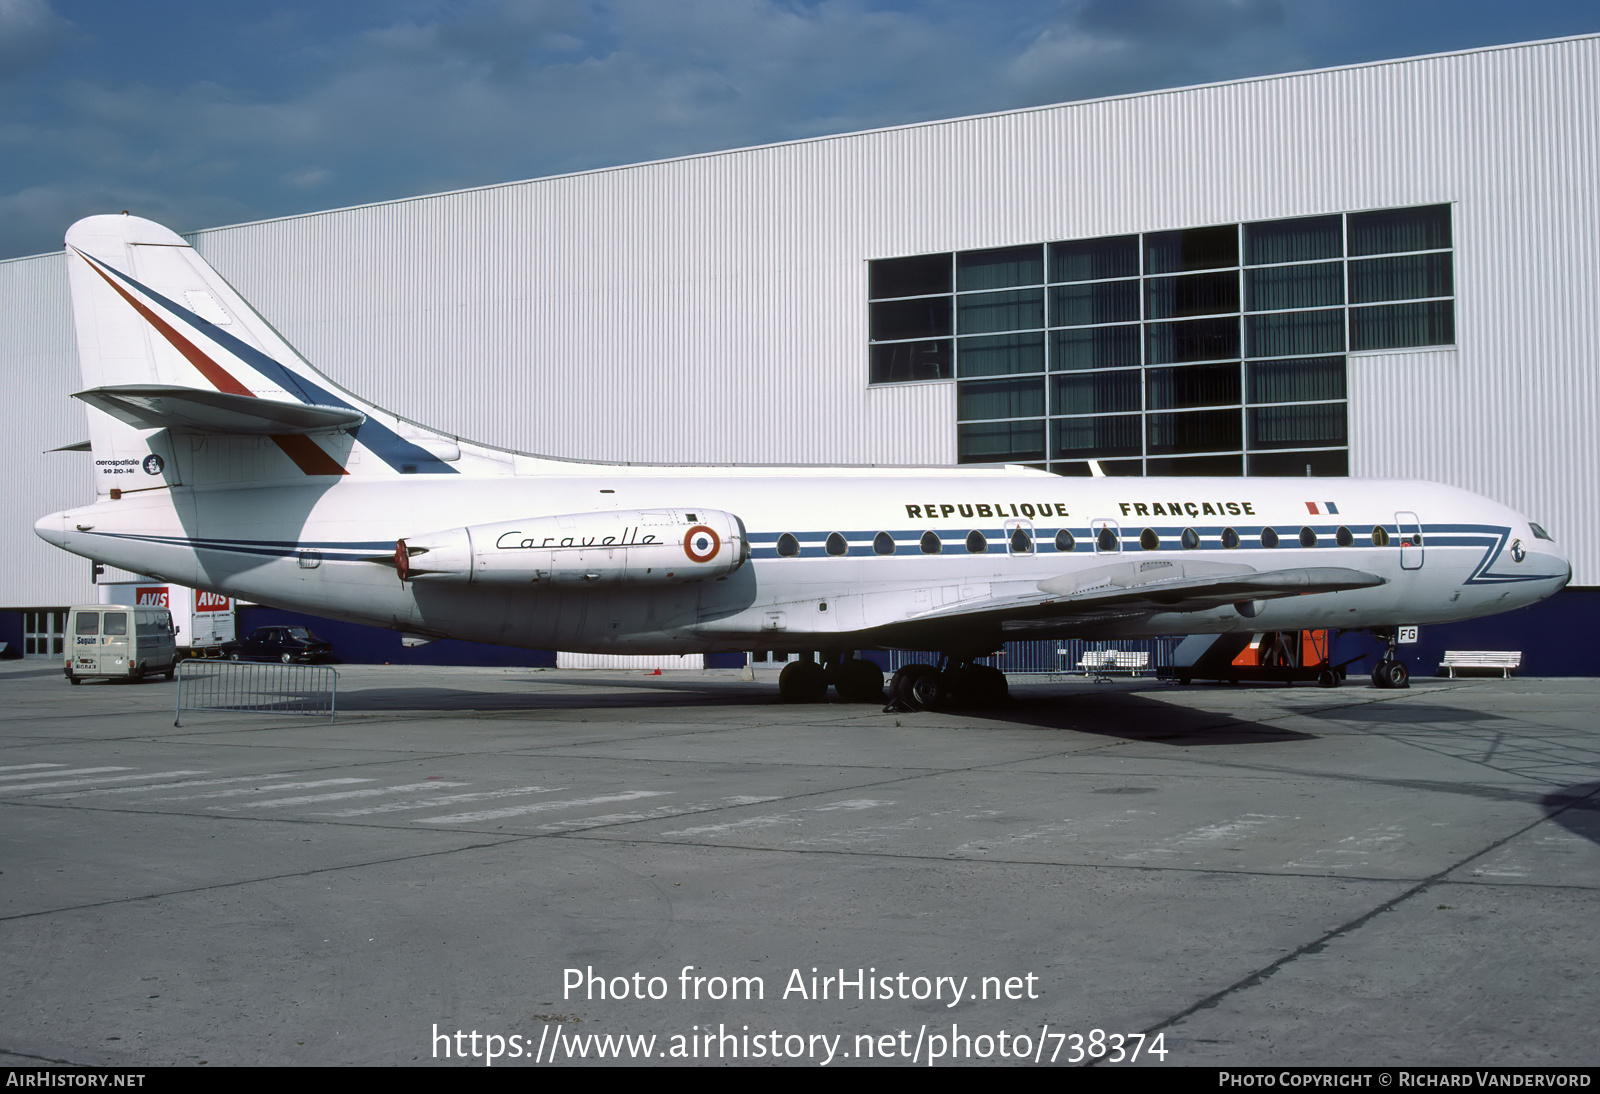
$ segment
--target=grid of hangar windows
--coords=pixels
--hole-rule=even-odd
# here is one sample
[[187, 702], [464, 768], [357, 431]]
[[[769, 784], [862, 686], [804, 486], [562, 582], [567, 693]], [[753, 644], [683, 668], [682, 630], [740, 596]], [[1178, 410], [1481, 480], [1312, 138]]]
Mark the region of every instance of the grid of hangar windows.
[[870, 384], [956, 380], [959, 461], [1023, 463], [1066, 474], [1088, 474], [1091, 458], [1109, 475], [1346, 475], [1346, 353], [1454, 344], [1451, 206], [1434, 205], [875, 260], [869, 264]]

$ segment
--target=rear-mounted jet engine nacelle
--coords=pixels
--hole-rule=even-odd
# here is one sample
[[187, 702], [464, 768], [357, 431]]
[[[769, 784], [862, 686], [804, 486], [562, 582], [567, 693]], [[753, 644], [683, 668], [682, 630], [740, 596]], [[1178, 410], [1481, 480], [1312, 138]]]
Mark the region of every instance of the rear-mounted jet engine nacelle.
[[748, 554], [741, 520], [726, 512], [701, 508], [594, 512], [532, 518], [459, 528], [399, 540], [394, 559], [402, 580], [500, 585], [556, 584], [567, 585], [657, 585], [690, 582], [725, 576], [740, 568]]

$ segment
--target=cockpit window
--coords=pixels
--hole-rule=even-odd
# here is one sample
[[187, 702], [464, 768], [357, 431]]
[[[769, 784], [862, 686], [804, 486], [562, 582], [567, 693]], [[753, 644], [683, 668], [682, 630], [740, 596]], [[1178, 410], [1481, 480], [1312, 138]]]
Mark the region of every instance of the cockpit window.
[[1553, 542], [1553, 539], [1546, 530], [1542, 528], [1539, 524], [1530, 522], [1530, 528], [1536, 538]]

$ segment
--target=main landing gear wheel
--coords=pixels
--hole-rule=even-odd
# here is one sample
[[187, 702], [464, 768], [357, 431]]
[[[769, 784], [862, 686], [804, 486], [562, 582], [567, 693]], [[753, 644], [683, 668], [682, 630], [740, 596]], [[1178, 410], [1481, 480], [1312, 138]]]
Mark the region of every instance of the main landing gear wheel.
[[1386, 659], [1379, 662], [1372, 672], [1372, 680], [1375, 687], [1389, 689], [1403, 689], [1409, 687], [1409, 670], [1403, 661]]
[[839, 662], [834, 670], [834, 688], [840, 699], [849, 702], [883, 702], [884, 672], [873, 662], [865, 659], [849, 658]]
[[780, 700], [787, 703], [812, 703], [821, 701], [825, 697], [828, 686], [827, 674], [823, 666], [813, 661], [796, 661], [787, 665], [780, 674], [778, 684]]
[[927, 709], [919, 696], [918, 683], [922, 682], [919, 694], [937, 699], [937, 682], [940, 674], [934, 666], [922, 663], [914, 663], [903, 667], [895, 673], [890, 685], [891, 705], [897, 705], [910, 710]]

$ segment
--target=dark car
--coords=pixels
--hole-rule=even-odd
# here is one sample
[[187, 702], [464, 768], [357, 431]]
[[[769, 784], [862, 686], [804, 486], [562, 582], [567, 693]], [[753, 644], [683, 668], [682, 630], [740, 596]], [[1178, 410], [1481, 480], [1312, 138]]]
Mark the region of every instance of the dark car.
[[224, 643], [222, 647], [223, 656], [230, 660], [277, 661], [287, 664], [297, 662], [312, 662], [331, 657], [332, 647], [301, 626], [274, 626], [255, 629], [242, 640]]

